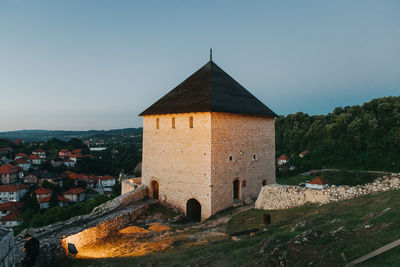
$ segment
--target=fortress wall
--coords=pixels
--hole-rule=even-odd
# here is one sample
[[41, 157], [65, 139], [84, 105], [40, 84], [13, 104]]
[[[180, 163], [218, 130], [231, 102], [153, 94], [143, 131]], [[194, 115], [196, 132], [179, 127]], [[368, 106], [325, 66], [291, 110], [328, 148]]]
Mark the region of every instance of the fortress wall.
[[[159, 115], [143, 116], [143, 145], [142, 184], [149, 186], [150, 196], [152, 196], [151, 182], [154, 180], [159, 183], [159, 197], [160, 201], [186, 212], [186, 203], [191, 198], [196, 198], [200, 203], [202, 207], [202, 218], [204, 219], [212, 215], [211, 210], [211, 191], [210, 187], [211, 175], [211, 114], [207, 112], [203, 113], [191, 113]], [[189, 117], [193, 116], [193, 128], [189, 128]], [[175, 118], [175, 129], [172, 128], [172, 118]], [[159, 129], [156, 128], [156, 121], [159, 117]]]
[[[267, 184], [275, 183], [276, 179], [275, 174], [275, 128], [274, 119], [270, 118], [226, 113], [212, 113], [212, 157], [212, 196], [213, 200], [212, 213], [232, 206], [233, 198], [233, 183], [235, 179], [239, 179], [240, 183], [240, 200], [249, 200], [257, 197], [261, 189], [263, 180], [266, 180]], [[245, 187], [243, 187], [243, 180], [247, 181]]]
[[312, 189], [298, 186], [278, 185], [277, 184], [264, 186], [261, 191], [257, 199], [255, 206], [258, 209], [270, 210], [281, 209], [286, 209], [298, 206], [301, 206], [308, 203], [319, 203], [324, 204], [336, 201], [355, 198], [369, 194], [391, 190], [400, 189], [400, 174], [393, 174], [389, 176], [384, 176], [375, 180], [374, 182], [365, 185], [351, 186], [334, 186], [324, 189]]

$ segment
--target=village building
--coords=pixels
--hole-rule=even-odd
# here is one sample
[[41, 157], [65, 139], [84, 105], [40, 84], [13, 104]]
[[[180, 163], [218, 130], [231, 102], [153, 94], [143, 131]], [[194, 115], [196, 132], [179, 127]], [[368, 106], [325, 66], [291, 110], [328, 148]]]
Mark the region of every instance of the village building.
[[53, 191], [53, 190], [45, 188], [39, 188], [34, 191], [36, 195], [37, 200], [40, 202], [40, 200], [46, 198], [46, 197], [50, 197]]
[[71, 202], [80, 202], [85, 200], [85, 192], [86, 190], [82, 188], [78, 187], [69, 190], [63, 193], [64, 197], [68, 199]]
[[143, 146], [142, 179], [143, 184], [149, 187], [150, 197], [181, 210], [190, 218], [197, 220], [205, 219], [221, 210], [231, 207], [234, 203], [257, 198], [263, 184], [275, 183], [275, 119], [277, 115], [214, 63], [212, 60], [139, 115], [143, 117]]
[[75, 167], [76, 163], [77, 162], [69, 158], [68, 158], [64, 160], [63, 163], [66, 167], [71, 168]]
[[[18, 214], [19, 209], [23, 206], [23, 202], [8, 202], [0, 204], [0, 226], [7, 227], [11, 227], [19, 225]], [[2, 220], [4, 217], [4, 221]]]
[[22, 158], [16, 158], [14, 161], [14, 163], [15, 165], [20, 167], [23, 168], [24, 171], [28, 171], [31, 167], [31, 164], [29, 160], [25, 157], [20, 157]]
[[18, 182], [20, 170], [15, 166], [10, 164], [6, 164], [0, 167], [0, 178], [1, 184], [15, 184]]
[[277, 162], [278, 166], [281, 166], [289, 162], [289, 157], [288, 159], [287, 155], [282, 155], [278, 158]]
[[329, 183], [323, 177], [319, 176], [312, 180], [308, 182], [307, 182], [305, 186], [308, 188], [321, 189], [325, 189], [323, 188], [329, 187]]
[[23, 153], [17, 153], [15, 156], [14, 160], [22, 158], [26, 158], [27, 156], [27, 154]]
[[46, 159], [46, 152], [42, 149], [37, 149], [33, 151], [32, 152], [33, 155], [37, 155], [40, 159]]
[[32, 155], [34, 154], [30, 155], [29, 156], [28, 158], [32, 165], [40, 165], [42, 163], [42, 159], [37, 155]]
[[71, 153], [68, 149], [61, 149], [58, 154], [59, 158], [62, 158], [63, 159], [68, 157]]
[[98, 179], [98, 187], [104, 191], [108, 191], [111, 192], [112, 190], [112, 188], [115, 184], [115, 178], [109, 175], [104, 175]]
[[30, 175], [26, 175], [24, 178], [24, 183], [29, 184], [38, 184], [39, 182], [39, 181], [38, 177], [32, 174], [28, 174]]
[[13, 227], [17, 226], [21, 224], [21, 220], [19, 218], [19, 214], [18, 210], [12, 210], [12, 211], [3, 217], [0, 218], [1, 226], [6, 227]]
[[11, 202], [17, 202], [21, 200], [26, 194], [28, 191], [28, 186], [26, 185], [19, 184], [15, 184], [13, 185], [0, 185], [0, 203]]

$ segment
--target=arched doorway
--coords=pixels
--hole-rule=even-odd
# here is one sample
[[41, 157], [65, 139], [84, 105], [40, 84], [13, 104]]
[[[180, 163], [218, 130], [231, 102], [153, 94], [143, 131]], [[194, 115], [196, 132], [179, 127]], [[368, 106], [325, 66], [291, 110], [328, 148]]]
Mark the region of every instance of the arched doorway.
[[262, 184], [264, 187], [267, 183], [266, 180], [263, 180]]
[[233, 185], [233, 200], [236, 201], [234, 200], [239, 200], [240, 198], [240, 184], [239, 179], [235, 179], [237, 180], [234, 180]]
[[159, 185], [157, 181], [153, 180], [151, 183], [151, 191], [152, 195], [151, 195], [153, 199], [159, 199]]
[[196, 222], [201, 221], [201, 205], [196, 199], [192, 198], [187, 201], [186, 208], [186, 217], [188, 221], [192, 221]]

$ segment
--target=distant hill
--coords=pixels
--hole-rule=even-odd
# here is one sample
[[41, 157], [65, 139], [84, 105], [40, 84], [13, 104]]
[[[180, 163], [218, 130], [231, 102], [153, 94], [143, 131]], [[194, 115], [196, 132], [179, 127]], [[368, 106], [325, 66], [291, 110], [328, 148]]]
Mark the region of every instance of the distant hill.
[[16, 131], [0, 132], [0, 139], [6, 139], [10, 140], [21, 139], [28, 142], [37, 141], [46, 141], [50, 139], [55, 138], [65, 141], [67, 141], [72, 138], [76, 138], [84, 140], [90, 138], [97, 138], [110, 136], [133, 135], [142, 135], [142, 128], [126, 128], [124, 129], [100, 130], [78, 131], [51, 130], [22, 130]]

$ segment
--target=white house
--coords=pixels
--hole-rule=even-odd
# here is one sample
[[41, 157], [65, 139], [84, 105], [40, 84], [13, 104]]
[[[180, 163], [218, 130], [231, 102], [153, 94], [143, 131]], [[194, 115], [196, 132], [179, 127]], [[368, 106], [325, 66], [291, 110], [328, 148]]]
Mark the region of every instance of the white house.
[[53, 190], [45, 188], [39, 188], [34, 191], [36, 195], [37, 200], [40, 202], [40, 200], [45, 198], [50, 197], [53, 191]]
[[115, 178], [109, 175], [105, 175], [105, 176], [100, 177], [98, 183], [98, 187], [104, 191], [112, 191], [112, 188], [115, 184]]
[[17, 184], [13, 185], [0, 185], [0, 203], [11, 202], [17, 202], [21, 200], [25, 195], [28, 191], [28, 186], [26, 185]]
[[42, 162], [41, 158], [37, 155], [33, 155], [33, 154], [28, 157], [28, 158], [31, 163], [31, 164], [36, 165], [40, 165]]
[[24, 171], [28, 171], [31, 167], [31, 164], [29, 160], [25, 157], [21, 158], [16, 158], [14, 161], [14, 163], [15, 165], [20, 167], [24, 169]]
[[65, 159], [63, 162], [63, 163], [66, 167], [71, 168], [75, 167], [76, 163], [76, 159], [75, 157], [75, 161], [71, 159]]
[[41, 199], [40, 199], [39, 203], [40, 205], [40, 209], [47, 209], [51, 206], [50, 205], [51, 196], [46, 196], [48, 197], [45, 197]]
[[278, 159], [277, 161], [278, 165], [279, 166], [280, 166], [288, 162], [289, 160], [289, 158], [285, 155], [281, 155]]
[[37, 155], [40, 159], [46, 159], [46, 152], [44, 150], [40, 149], [37, 149], [33, 151], [32, 152], [33, 155]]
[[306, 182], [306, 187], [309, 188], [317, 189], [321, 189], [325, 188], [329, 186], [329, 184], [323, 177], [319, 176], [315, 178], [307, 183]]
[[58, 204], [61, 208], [62, 207], [68, 206], [69, 202], [70, 202], [69, 199], [61, 195], [60, 194], [57, 198], [58, 202]]
[[18, 182], [19, 169], [17, 167], [10, 164], [6, 164], [0, 167], [0, 182], [3, 184], [14, 184]]
[[11, 212], [0, 219], [2, 228], [3, 227], [13, 227], [17, 226], [21, 224], [21, 220], [19, 220], [19, 216], [18, 211], [14, 210], [16, 211], [11, 211]]
[[64, 192], [63, 194], [65, 198], [69, 199], [70, 202], [80, 202], [84, 200], [85, 200], [85, 192], [86, 190], [82, 188], [78, 187], [79, 188], [74, 188], [69, 190], [69, 191]]

